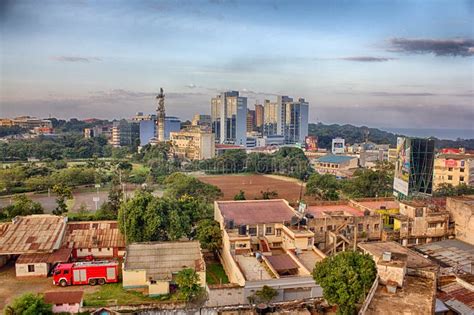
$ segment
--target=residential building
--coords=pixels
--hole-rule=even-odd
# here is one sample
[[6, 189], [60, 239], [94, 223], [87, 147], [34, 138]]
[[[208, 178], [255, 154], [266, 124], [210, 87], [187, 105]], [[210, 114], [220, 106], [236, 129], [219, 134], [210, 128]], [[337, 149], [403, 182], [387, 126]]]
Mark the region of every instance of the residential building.
[[368, 243], [361, 243], [357, 246], [365, 253], [371, 255], [376, 264], [377, 270], [377, 276], [360, 310], [360, 314], [374, 315], [383, 314], [389, 315], [402, 314], [434, 314], [436, 301], [436, 281], [438, 273], [438, 266], [423, 256], [395, 242], [370, 242]]
[[0, 126], [18, 126], [25, 129], [30, 130], [34, 130], [35, 127], [40, 127], [53, 128], [52, 123], [50, 120], [44, 119], [40, 119], [35, 117], [27, 116], [22, 116], [11, 119], [5, 118], [4, 119], [0, 119]]
[[209, 115], [195, 114], [192, 120], [192, 125], [195, 126], [201, 126], [210, 127], [211, 125], [211, 116]]
[[125, 252], [125, 239], [122, 233], [120, 232], [117, 221], [81, 221], [77, 222], [68, 222], [66, 229], [66, 233], [63, 242], [62, 247], [72, 249], [72, 257], [75, 259], [84, 259], [87, 257], [92, 257], [95, 259], [106, 259], [123, 257]]
[[60, 313], [75, 314], [80, 313], [80, 310], [83, 305], [83, 291], [49, 291], [44, 293], [44, 301], [48, 304], [52, 304], [52, 313]]
[[120, 147], [138, 145], [139, 141], [140, 133], [140, 127], [139, 122], [135, 121], [129, 121], [122, 119], [122, 120], [113, 122], [112, 132], [112, 136], [111, 143], [113, 147]]
[[132, 116], [132, 121], [156, 121], [156, 115], [152, 114], [145, 114], [142, 112], [137, 112], [133, 118]]
[[222, 263], [231, 283], [239, 284], [243, 289], [241, 304], [248, 303], [248, 298], [252, 296], [265, 285], [269, 286], [277, 290], [278, 294], [272, 301], [284, 301], [322, 296], [322, 289], [313, 280], [311, 273], [315, 263], [324, 259], [325, 255], [314, 246], [314, 233], [308, 230], [302, 223], [303, 218], [301, 214], [295, 211], [285, 200], [277, 199], [273, 200], [225, 201], [215, 201], [214, 206], [214, 218], [220, 225], [223, 235], [223, 241], [221, 253]]
[[257, 131], [261, 132], [263, 131], [264, 117], [264, 106], [260, 104], [255, 104], [255, 123]]
[[96, 126], [89, 128], [85, 128], [84, 131], [84, 137], [87, 138], [92, 138], [96, 137], [103, 136], [108, 139], [111, 138], [112, 134], [112, 126], [108, 125], [103, 125], [105, 126]]
[[343, 251], [347, 248], [355, 248], [356, 243], [369, 240], [373, 241], [381, 239], [383, 224], [382, 219], [380, 214], [361, 210], [351, 205], [351, 203], [344, 201], [336, 202], [322, 202], [318, 204], [308, 206], [305, 212], [309, 229], [314, 232], [314, 244], [325, 253], [335, 253], [341, 250]]
[[17, 277], [48, 277], [49, 273], [56, 264], [61, 263], [66, 263], [70, 261], [71, 255], [71, 249], [63, 248], [51, 252], [25, 253], [20, 255], [17, 259], [15, 263], [15, 272]]
[[381, 215], [382, 217], [384, 227], [391, 228], [393, 229], [394, 223], [394, 217], [389, 215], [394, 215], [399, 214], [399, 202], [392, 198], [365, 198], [363, 199], [350, 200], [350, 205], [354, 207], [363, 211], [368, 211], [371, 213], [376, 213]]
[[430, 199], [426, 200], [416, 200], [408, 201], [406, 200], [400, 201], [400, 209], [399, 214], [388, 214], [394, 221], [393, 229], [384, 229], [382, 236], [382, 240], [398, 240], [402, 245], [410, 247], [419, 244], [423, 244], [446, 239], [454, 234], [454, 224], [450, 219], [449, 213], [446, 209], [445, 205], [437, 204], [435, 199]]
[[247, 98], [239, 96], [239, 91], [227, 91], [211, 99], [211, 116], [212, 130], [215, 135], [217, 143], [224, 144], [232, 144], [245, 146], [246, 142], [247, 112]]
[[332, 154], [344, 154], [345, 152], [345, 139], [341, 138], [334, 138], [336, 139], [332, 139], [332, 145], [331, 150]]
[[474, 196], [469, 196], [451, 197], [447, 198], [446, 208], [455, 223], [455, 232], [456, 239], [463, 241], [472, 245], [474, 245]]
[[170, 140], [173, 146], [174, 151], [179, 157], [191, 160], [201, 160], [213, 158], [215, 155], [215, 137], [211, 130], [203, 128], [199, 126], [195, 126], [176, 132], [170, 132]]
[[456, 186], [463, 184], [474, 186], [474, 154], [439, 154], [434, 160], [433, 190], [439, 188], [441, 184], [449, 184]]
[[340, 155], [335, 155], [329, 154], [311, 161], [315, 170], [319, 173], [323, 174], [327, 173], [342, 177], [350, 177], [354, 170], [358, 168], [358, 161], [357, 157]]
[[139, 121], [140, 142], [140, 146], [144, 146], [150, 143], [155, 138], [156, 130], [156, 124], [155, 120], [145, 120], [145, 119]]
[[201, 252], [200, 243], [197, 241], [184, 241], [182, 242], [165, 242], [133, 243], [128, 245], [124, 259], [122, 271], [123, 285], [124, 289], [143, 290], [143, 293], [149, 296], [156, 296], [165, 295], [170, 293], [170, 285], [173, 281], [176, 273], [184, 269], [193, 269], [199, 275], [199, 283], [203, 288], [206, 283], [206, 266]]
[[433, 182], [434, 150], [434, 140], [430, 139], [410, 138], [398, 137], [397, 142], [397, 159], [395, 163], [394, 190], [394, 195], [398, 198], [403, 199], [415, 197], [425, 197], [432, 194]]
[[252, 110], [248, 109], [247, 112], [247, 127], [246, 129], [248, 133], [249, 133], [255, 130], [256, 128], [256, 114], [255, 110]]

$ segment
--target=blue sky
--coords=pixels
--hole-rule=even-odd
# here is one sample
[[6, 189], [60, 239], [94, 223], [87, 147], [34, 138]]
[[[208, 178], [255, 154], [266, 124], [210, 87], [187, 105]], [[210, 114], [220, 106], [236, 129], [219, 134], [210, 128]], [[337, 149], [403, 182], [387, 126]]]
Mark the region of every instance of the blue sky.
[[455, 128], [473, 129], [474, 113], [474, 1], [167, 1], [16, 1], [2, 0], [0, 6], [0, 72], [0, 116], [31, 114], [39, 116], [115, 118], [130, 117], [137, 111], [152, 112], [156, 107], [154, 96], [161, 87], [165, 88], [167, 113], [187, 120], [194, 113], [209, 113], [211, 96], [227, 89], [238, 89], [249, 98], [249, 108], [257, 101], [280, 94], [306, 98], [310, 103], [310, 122], [347, 123], [380, 127]]

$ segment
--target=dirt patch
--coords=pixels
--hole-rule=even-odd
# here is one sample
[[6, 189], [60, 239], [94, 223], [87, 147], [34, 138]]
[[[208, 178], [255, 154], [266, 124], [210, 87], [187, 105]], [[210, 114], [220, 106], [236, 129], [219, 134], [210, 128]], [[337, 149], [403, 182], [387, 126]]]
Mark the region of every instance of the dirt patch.
[[202, 175], [197, 177], [202, 181], [214, 185], [220, 188], [224, 194], [221, 200], [233, 200], [234, 196], [241, 190], [245, 191], [246, 200], [261, 199], [261, 191], [276, 191], [278, 194], [277, 198], [281, 198], [285, 199], [291, 204], [296, 204], [300, 197], [301, 192], [303, 195], [303, 199], [308, 202], [313, 202], [317, 201], [315, 198], [304, 196], [305, 189], [298, 180], [291, 178], [281, 178], [280, 176], [268, 175]]

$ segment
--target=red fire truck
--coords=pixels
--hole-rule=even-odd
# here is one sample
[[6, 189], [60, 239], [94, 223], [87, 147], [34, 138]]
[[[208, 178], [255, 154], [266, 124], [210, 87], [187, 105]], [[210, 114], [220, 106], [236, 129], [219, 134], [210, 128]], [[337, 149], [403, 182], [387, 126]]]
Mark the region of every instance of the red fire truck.
[[58, 264], [54, 270], [53, 275], [53, 284], [62, 286], [64, 287], [70, 285], [82, 285], [87, 284], [92, 285], [118, 282], [118, 263], [111, 261], [89, 261], [87, 262], [82, 262]]

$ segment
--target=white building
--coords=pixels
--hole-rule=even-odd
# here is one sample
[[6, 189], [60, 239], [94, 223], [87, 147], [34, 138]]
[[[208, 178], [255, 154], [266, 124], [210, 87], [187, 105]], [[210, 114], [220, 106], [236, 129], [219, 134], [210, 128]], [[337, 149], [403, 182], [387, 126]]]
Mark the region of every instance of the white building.
[[246, 146], [247, 114], [247, 98], [239, 96], [239, 91], [227, 91], [211, 99], [211, 118], [212, 130], [216, 138], [216, 142], [223, 144], [232, 144]]
[[209, 131], [196, 126], [190, 128], [175, 132], [170, 132], [170, 138], [174, 151], [178, 156], [192, 160], [200, 160], [213, 158], [215, 155], [215, 136]]
[[331, 150], [332, 154], [344, 154], [345, 152], [345, 140], [342, 138], [334, 138], [336, 139], [332, 139], [332, 148]]

